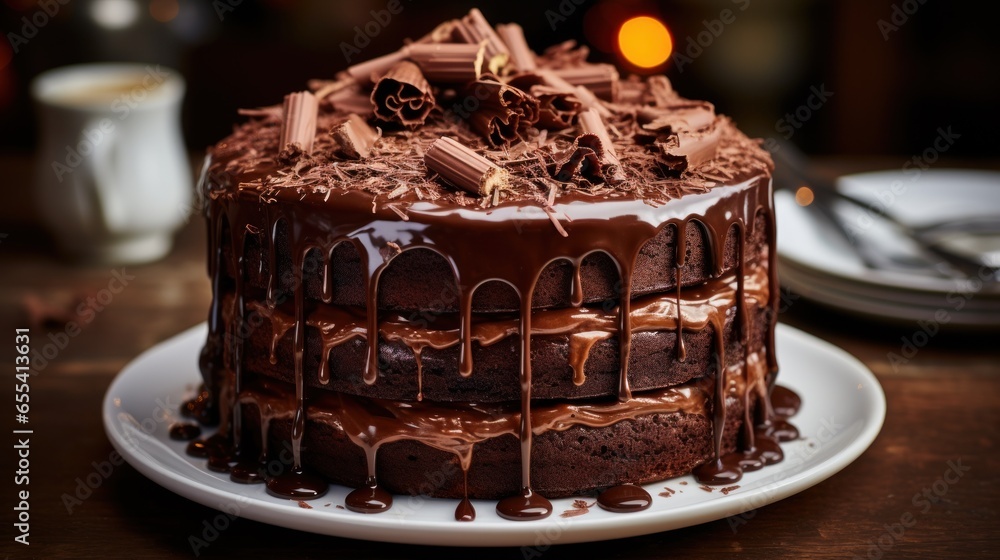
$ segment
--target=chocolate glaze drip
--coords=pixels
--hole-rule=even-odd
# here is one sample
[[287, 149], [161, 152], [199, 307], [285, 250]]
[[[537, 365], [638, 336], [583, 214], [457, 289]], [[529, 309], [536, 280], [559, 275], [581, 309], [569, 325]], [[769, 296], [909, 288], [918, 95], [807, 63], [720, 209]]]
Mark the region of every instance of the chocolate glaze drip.
[[307, 500], [316, 499], [326, 494], [328, 490], [328, 483], [320, 477], [299, 471], [291, 470], [280, 475], [268, 478], [266, 482], [266, 489], [269, 494], [279, 497], [300, 500]]
[[359, 513], [379, 513], [388, 510], [392, 504], [392, 496], [378, 485], [375, 477], [369, 477], [365, 486], [354, 490], [348, 494], [345, 500], [346, 507], [350, 510]]
[[[591, 201], [584, 194], [570, 195], [555, 208], [574, 216], [566, 242], [557, 246], [537, 245], [531, 251], [505, 261], [492, 256], [509, 254], [511, 244], [518, 245], [497, 224], [509, 220], [524, 207], [519, 203], [498, 206], [488, 215], [460, 208], [450, 210], [417, 201], [410, 206], [411, 220], [403, 221], [394, 213], [376, 208], [374, 214], [361, 194], [349, 190], [338, 197], [336, 206], [296, 194], [287, 189], [268, 193], [268, 203], [261, 206], [243, 201], [247, 196], [262, 196], [241, 189], [236, 196], [216, 196], [210, 206], [210, 220], [228, 224], [233, 246], [232, 254], [240, 256], [231, 269], [243, 271], [242, 252], [247, 230], [268, 231], [269, 279], [265, 305], [251, 308], [276, 322], [276, 333], [294, 328], [296, 397], [292, 439], [294, 468], [301, 469], [301, 442], [306, 414], [302, 364], [306, 312], [301, 289], [295, 290], [295, 318], [291, 326], [275, 311], [279, 303], [277, 246], [280, 221], [297, 226], [289, 229], [293, 269], [301, 272], [306, 253], [315, 247], [328, 257], [339, 242], [351, 242], [358, 250], [369, 277], [365, 333], [382, 331], [378, 307], [378, 278], [391, 261], [380, 253], [386, 233], [397, 239], [410, 239], [403, 251], [421, 246], [442, 253], [452, 265], [459, 286], [462, 312], [458, 331], [463, 375], [472, 375], [472, 342], [475, 338], [471, 305], [475, 288], [492, 279], [507, 282], [523, 297], [517, 331], [522, 339], [521, 407], [522, 477], [523, 487], [530, 488], [531, 439], [530, 344], [533, 316], [530, 296], [539, 273], [553, 259], [566, 258], [577, 262], [594, 250], [603, 250], [618, 262], [623, 294], [628, 293], [636, 255], [643, 245], [668, 223], [685, 232], [688, 220], [695, 220], [708, 231], [716, 265], [722, 261], [723, 238], [734, 223], [743, 231], [760, 210], [769, 216], [770, 190], [756, 179], [732, 187], [686, 196], [669, 205], [654, 208], [639, 201]], [[624, 402], [631, 397], [627, 372], [629, 337], [619, 333], [633, 332], [632, 298], [621, 297], [618, 307], [618, 330], [622, 356], [619, 397]], [[715, 326], [718, 361], [715, 405], [716, 445], [721, 446], [726, 381], [721, 318], [717, 315], [706, 318]], [[324, 332], [324, 350], [362, 334], [357, 327], [345, 328], [349, 323], [334, 318]], [[369, 362], [363, 377], [365, 383], [375, 383], [378, 375], [378, 340], [367, 336]], [[243, 374], [240, 370], [241, 337], [234, 336], [234, 394], [243, 394]], [[533, 220], [521, 226], [523, 236], [547, 237], [550, 233], [548, 221]], [[242, 272], [235, 275], [236, 325], [242, 325]], [[674, 324], [678, 331], [687, 328], [681, 305], [676, 305]], [[457, 240], [451, 233], [454, 221], [461, 221], [468, 234]], [[716, 474], [701, 477], [727, 484], [739, 476]], [[700, 472], [714, 465], [719, 473], [734, 471], [719, 458]], [[239, 407], [232, 407], [234, 440], [239, 432]], [[679, 271], [684, 265], [685, 247], [679, 240], [677, 259]], [[743, 292], [743, 266], [736, 274], [739, 294]], [[326, 214], [328, 219], [318, 224], [312, 216]], [[490, 256], [490, 267], [480, 264], [481, 256]], [[609, 229], [623, 232], [610, 238], [606, 233]], [[606, 218], [608, 210], [618, 215]], [[222, 233], [221, 224], [212, 229]], [[773, 278], [767, 283], [773, 292]], [[531, 497], [536, 506], [540, 497]], [[207, 185], [209, 192], [219, 192]]]
[[[633, 300], [630, 313], [631, 333], [670, 330], [696, 332], [718, 323], [712, 316], [726, 313], [737, 301], [736, 293], [740, 286], [733, 274], [711, 280], [700, 286], [678, 290], [674, 296], [658, 295], [642, 296]], [[532, 314], [532, 331], [534, 335], [551, 336], [567, 336], [569, 340], [569, 362], [574, 372], [574, 381], [578, 386], [585, 381], [584, 366], [594, 343], [619, 334], [620, 310], [616, 308], [608, 311], [598, 308], [572, 308], [535, 310]], [[458, 320], [450, 315], [439, 315], [432, 324], [412, 322], [402, 315], [386, 312], [380, 321], [379, 334], [382, 340], [402, 342], [412, 351], [417, 363], [418, 386], [421, 377], [420, 356], [424, 348], [444, 349], [460, 344]], [[322, 384], [329, 383], [329, 353], [335, 347], [356, 338], [367, 339], [367, 321], [363, 313], [351, 308], [321, 306], [313, 310], [306, 318], [306, 324], [319, 330], [322, 341], [322, 349], [317, 377]], [[511, 336], [519, 336], [519, 321], [503, 314], [474, 314], [471, 327], [472, 339], [482, 346], [489, 346]], [[766, 269], [755, 265], [745, 272], [743, 298], [763, 308], [767, 305], [770, 296]], [[257, 302], [250, 302], [249, 307], [271, 323], [271, 356], [294, 322], [292, 316], [278, 308], [272, 310]]]
[[498, 515], [506, 519], [516, 521], [526, 521], [543, 519], [552, 514], [552, 505], [548, 500], [534, 492], [530, 487], [524, 487], [521, 494], [509, 497], [499, 501], [496, 510]]
[[[775, 240], [768, 157], [721, 117], [711, 119], [712, 143], [689, 161], [682, 177], [669, 177], [637, 139], [635, 111], [607, 106], [594, 99], [589, 102], [608, 124], [626, 132], [605, 146], [633, 176], [608, 184], [559, 187], [545, 172], [566, 139], [547, 141], [528, 126], [516, 133], [527, 142], [487, 154], [514, 177], [508, 191], [485, 201], [426, 180], [419, 162], [432, 141], [450, 134], [471, 145], [469, 130], [432, 114], [422, 129], [381, 139], [361, 168], [328, 156], [337, 149], [329, 135], [316, 136], [313, 154], [301, 154], [292, 167], [279, 160], [277, 119], [265, 113], [211, 151], [201, 182], [209, 225], [209, 273], [214, 283], [209, 336], [202, 359], [209, 405], [222, 413], [221, 434], [232, 436], [234, 449], [208, 440], [190, 450], [208, 457], [210, 468], [233, 470], [233, 478], [255, 481], [260, 472], [255, 461], [235, 461], [242, 447], [242, 404], [256, 405], [261, 417], [262, 459], [266, 458], [269, 422], [280, 417], [291, 421], [292, 469], [267, 481], [268, 493], [296, 499], [316, 498], [326, 492], [326, 483], [304, 470], [301, 452], [307, 421], [336, 422], [367, 457], [368, 483], [348, 496], [348, 507], [357, 511], [385, 511], [392, 498], [378, 486], [376, 460], [381, 444], [408, 438], [456, 455], [467, 476], [475, 443], [502, 433], [520, 437], [522, 493], [499, 502], [497, 513], [513, 520], [549, 516], [552, 504], [531, 489], [532, 435], [575, 425], [605, 426], [652, 411], [679, 411], [712, 415], [716, 457], [698, 469], [699, 479], [725, 485], [738, 480], [743, 469], [781, 459], [774, 437], [789, 438], [793, 431], [776, 420], [769, 406], [766, 379], [777, 370], [773, 349], [774, 317], [762, 356], [748, 348], [747, 298], [774, 308], [777, 302], [776, 255], [768, 250], [767, 281], [752, 281], [769, 295], [748, 294], [744, 246], [760, 214], [765, 218], [768, 239]], [[421, 349], [460, 345], [459, 374], [474, 376], [473, 340], [482, 345], [516, 334], [520, 340], [520, 399], [516, 407], [450, 406], [405, 402], [357, 398], [339, 394], [306, 394], [303, 366], [307, 325], [320, 329], [323, 345], [319, 382], [329, 383], [329, 349], [357, 337], [365, 339], [367, 360], [360, 380], [369, 385], [379, 382], [379, 340], [403, 340], [413, 351], [421, 378]], [[449, 265], [459, 292], [457, 328], [434, 331], [414, 329], [379, 310], [380, 278], [400, 253], [423, 248], [439, 254]], [[620, 364], [617, 403], [537, 405], [532, 402], [531, 337], [549, 332], [569, 336], [574, 382], [582, 383], [587, 352], [597, 340], [618, 337]], [[682, 331], [701, 330], [710, 324], [715, 332], [715, 374], [678, 387], [634, 396], [628, 370], [633, 332], [643, 329], [676, 329], [678, 359], [686, 359]], [[322, 254], [322, 302], [333, 301], [332, 253], [340, 243], [350, 243], [358, 253], [364, 275], [365, 308], [358, 313], [305, 301], [306, 255]], [[294, 392], [251, 377], [244, 370], [245, 329], [254, 316], [272, 321], [271, 362], [278, 342], [289, 331], [293, 332]], [[667, 226], [676, 229], [676, 298], [632, 299], [637, 257], [649, 241]], [[579, 271], [584, 258], [599, 251], [615, 263], [619, 275], [614, 314], [578, 307], [586, 300]], [[753, 400], [764, 401], [763, 419], [755, 432], [747, 416], [746, 450], [722, 457], [726, 397], [735, 389], [747, 409]], [[564, 259], [574, 266], [569, 310], [535, 310], [532, 301], [539, 277], [548, 265]], [[492, 281], [509, 285], [520, 299], [516, 319], [474, 321], [475, 290]], [[681, 290], [681, 277], [687, 263], [686, 230], [690, 223], [703, 229], [715, 279], [693, 290]], [[250, 240], [263, 244], [268, 263], [265, 303], [246, 301], [247, 268], [262, 265], [244, 261]], [[742, 369], [726, 368], [723, 313], [735, 303], [744, 350]], [[739, 257], [734, 278], [721, 278], [729, 232], [736, 232]], [[624, 497], [636, 487], [621, 486], [608, 491], [604, 502], [620, 509], [647, 502]], [[556, 54], [539, 59], [539, 66], [570, 73], [584, 67]], [[342, 121], [348, 114], [325, 106], [316, 119], [321, 130]], [[538, 165], [517, 163], [536, 140]], [[466, 499], [455, 513], [458, 519], [475, 515]], [[611, 92], [618, 86], [616, 75], [609, 74]], [[538, 117], [526, 109], [525, 124]], [[538, 190], [540, 183], [548, 188], [547, 200]], [[370, 170], [390, 169], [380, 176]]]
[[476, 516], [475, 510], [470, 500], [466, 497], [459, 502], [459, 504], [456, 509], [455, 516], [456, 521], [469, 522], [475, 520]]
[[169, 437], [174, 440], [185, 441], [192, 440], [200, 436], [201, 432], [201, 429], [198, 425], [189, 423], [176, 423], [169, 428]]
[[648, 508], [652, 503], [652, 498], [649, 493], [639, 486], [631, 484], [625, 484], [609, 488], [599, 494], [597, 500], [597, 504], [603, 509], [617, 513], [626, 513], [644, 510]]
[[266, 479], [266, 468], [265, 464], [260, 462], [247, 460], [241, 460], [231, 467], [230, 472], [230, 479], [235, 482], [246, 484], [263, 483]]

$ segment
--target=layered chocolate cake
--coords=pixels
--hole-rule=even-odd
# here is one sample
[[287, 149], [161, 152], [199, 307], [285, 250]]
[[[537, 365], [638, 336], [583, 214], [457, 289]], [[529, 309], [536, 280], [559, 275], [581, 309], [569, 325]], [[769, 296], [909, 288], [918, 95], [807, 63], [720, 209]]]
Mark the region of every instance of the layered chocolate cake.
[[613, 66], [587, 62], [587, 49], [564, 43], [535, 55], [516, 24], [492, 28], [477, 9], [388, 55], [350, 67], [332, 80], [318, 80], [273, 107], [241, 111], [249, 119], [210, 151], [201, 184], [209, 227], [209, 269], [213, 292], [209, 335], [201, 359], [206, 390], [187, 409], [219, 424], [219, 434], [189, 447], [238, 482], [265, 482], [270, 493], [301, 500], [321, 496], [330, 482], [355, 487], [345, 504], [353, 511], [374, 512], [390, 508], [393, 493], [461, 499], [455, 518], [473, 519], [472, 498], [498, 500], [497, 513], [511, 519], [541, 518], [552, 512], [548, 499], [588, 493], [613, 512], [643, 509], [652, 499], [638, 484], [691, 473], [708, 484], [732, 484], [746, 471], [782, 459], [777, 440], [796, 436], [769, 402], [777, 369], [773, 350], [777, 290], [770, 157], [708, 103], [681, 98], [663, 76], [621, 79]]

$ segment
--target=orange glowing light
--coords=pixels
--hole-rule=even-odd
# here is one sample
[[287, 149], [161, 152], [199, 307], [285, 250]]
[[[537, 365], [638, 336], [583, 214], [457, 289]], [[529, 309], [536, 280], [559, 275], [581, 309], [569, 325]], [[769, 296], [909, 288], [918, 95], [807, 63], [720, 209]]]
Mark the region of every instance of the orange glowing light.
[[174, 19], [178, 15], [180, 8], [178, 0], [152, 0], [149, 5], [149, 10], [152, 17], [156, 20], [162, 23], [166, 23]]
[[640, 16], [629, 19], [621, 27], [618, 34], [618, 43], [621, 53], [627, 61], [641, 68], [654, 68], [664, 63], [672, 53], [673, 41], [666, 27], [661, 21], [649, 16]]
[[807, 186], [801, 186], [796, 190], [795, 195], [795, 199], [797, 203], [801, 206], [809, 206], [813, 202], [815, 197], [813, 191]]

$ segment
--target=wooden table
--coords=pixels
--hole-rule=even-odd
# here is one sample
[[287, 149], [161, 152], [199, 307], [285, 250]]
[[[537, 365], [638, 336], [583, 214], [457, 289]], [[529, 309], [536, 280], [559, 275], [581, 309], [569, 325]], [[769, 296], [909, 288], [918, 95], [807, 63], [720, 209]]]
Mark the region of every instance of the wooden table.
[[[736, 555], [754, 557], [969, 557], [995, 555], [999, 544], [1000, 474], [1000, 354], [998, 333], [976, 335], [945, 332], [935, 337], [907, 365], [893, 369], [887, 358], [915, 328], [866, 324], [797, 299], [782, 316], [783, 321], [832, 342], [857, 356], [875, 372], [887, 395], [888, 413], [882, 433], [868, 451], [842, 472], [808, 490], [762, 509], [734, 530], [726, 520], [627, 540], [553, 547], [541, 558], [643, 558]], [[31, 379], [30, 547], [14, 543], [13, 434], [6, 437], [3, 480], [4, 541], [0, 553], [13, 557], [70, 557], [191, 558], [190, 536], [202, 534], [205, 522], [215, 519], [219, 512], [175, 495], [143, 477], [129, 465], [106, 465], [113, 450], [105, 435], [100, 416], [102, 398], [111, 380], [126, 362], [144, 350], [205, 319], [210, 295], [204, 262], [204, 225], [196, 218], [180, 232], [174, 252], [160, 263], [125, 269], [134, 278]], [[32, 228], [17, 227], [0, 240], [2, 329], [9, 337], [2, 354], [13, 363], [13, 330], [27, 324], [22, 311], [24, 295], [31, 292], [52, 300], [70, 300], [75, 293], [106, 289], [118, 267], [71, 267], [49, 252], [47, 238]], [[473, 554], [480, 558], [522, 558], [520, 549], [455, 550], [425, 548], [318, 536], [239, 518], [199, 553], [207, 557], [274, 558], [399, 558], [419, 554], [442, 555]], [[928, 508], [913, 504], [914, 497], [937, 483], [944, 495]], [[65, 501], [89, 478], [100, 483], [85, 499]], [[958, 463], [968, 471], [948, 485], [939, 481]], [[33, 345], [38, 349], [51, 341], [48, 331], [32, 330]], [[8, 404], [13, 400], [13, 384], [8, 382], [2, 396]], [[8, 430], [18, 428], [11, 414], [5, 424]]]

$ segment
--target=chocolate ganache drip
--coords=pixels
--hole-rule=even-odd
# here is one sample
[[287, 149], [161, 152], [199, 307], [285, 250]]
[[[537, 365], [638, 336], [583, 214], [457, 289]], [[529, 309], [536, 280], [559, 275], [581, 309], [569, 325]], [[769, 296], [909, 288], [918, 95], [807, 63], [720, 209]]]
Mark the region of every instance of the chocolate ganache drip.
[[[244, 111], [252, 119], [211, 150], [199, 185], [209, 226], [208, 269], [214, 292], [202, 367], [209, 404], [220, 415], [220, 436], [192, 442], [190, 450], [241, 483], [265, 481], [269, 493], [299, 500], [322, 497], [328, 484], [307, 465], [307, 431], [322, 426], [343, 434], [364, 454], [366, 480], [346, 498], [348, 510], [372, 514], [391, 508], [393, 496], [380, 483], [379, 452], [384, 444], [410, 440], [454, 455], [462, 471], [463, 497], [454, 516], [462, 522], [476, 519], [469, 497], [469, 472], [477, 444], [507, 435], [519, 440], [521, 491], [498, 501], [497, 514], [517, 521], [550, 516], [553, 506], [533, 485], [533, 438], [578, 427], [605, 427], [646, 414], [691, 414], [711, 418], [713, 454], [694, 471], [701, 482], [731, 485], [744, 472], [782, 459], [776, 441], [798, 437], [786, 419], [798, 405], [792, 393], [772, 386], [777, 369], [773, 348], [777, 288], [770, 158], [709, 104], [681, 99], [664, 77], [620, 79], [611, 66], [586, 63], [586, 49], [566, 43], [539, 56], [529, 49], [517, 24], [504, 25], [498, 35], [477, 9], [393, 53], [356, 66], [293, 97], [310, 102]], [[465, 380], [479, 375], [477, 352], [514, 336], [517, 340], [519, 401], [493, 404], [427, 402], [424, 389], [422, 353], [457, 348], [456, 372]], [[573, 385], [585, 386], [587, 360], [596, 344], [617, 341], [618, 388], [609, 399], [570, 404], [543, 402], [533, 396], [533, 337], [565, 336]], [[382, 282], [399, 258], [420, 250], [444, 261], [457, 297], [425, 325], [406, 318], [405, 304], [390, 304]], [[630, 373], [636, 333], [673, 331], [677, 363], [688, 360], [685, 337], [708, 330], [712, 333], [713, 368], [685, 383], [636, 386]], [[416, 393], [410, 401], [372, 398], [388, 368], [384, 344], [408, 347], [416, 364]], [[248, 339], [262, 324], [270, 327], [269, 363], [282, 365], [282, 345], [290, 337], [292, 374], [288, 387], [247, 369]], [[331, 351], [360, 343], [365, 357], [349, 392], [332, 391]], [[637, 511], [649, 507], [653, 499], [630, 479], [601, 492], [597, 504], [613, 512]], [[290, 462], [279, 475], [270, 473], [267, 462], [275, 452], [274, 422], [289, 423]], [[742, 406], [740, 449], [726, 454], [727, 401], [737, 395]], [[597, 257], [610, 261], [617, 276], [609, 289], [598, 289], [584, 270]], [[546, 271], [566, 264], [571, 270], [568, 292], [554, 296]], [[344, 251], [357, 256], [360, 290], [341, 283]], [[478, 293], [513, 292], [517, 307], [485, 303]], [[751, 343], [758, 310], [766, 322], [766, 339], [758, 350]], [[672, 238], [672, 255], [655, 255], [653, 239]], [[735, 313], [736, 342], [727, 346], [726, 328]], [[305, 365], [314, 353], [319, 355], [315, 373]], [[649, 270], [649, 262], [665, 262], [663, 273]], [[307, 341], [312, 331], [319, 333], [319, 350]], [[261, 424], [248, 429], [246, 410]], [[771, 390], [782, 407], [770, 405]], [[318, 294], [308, 287], [318, 277]]]

